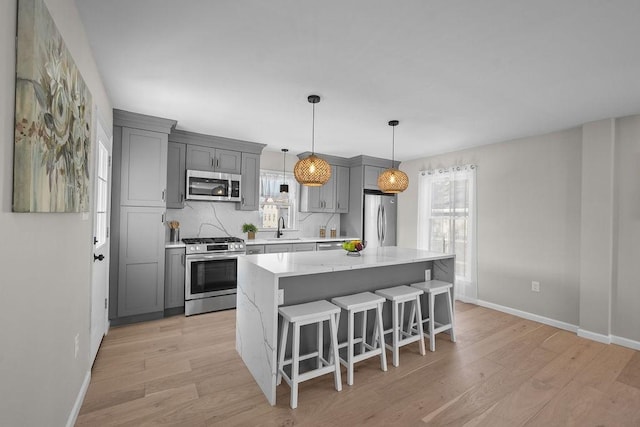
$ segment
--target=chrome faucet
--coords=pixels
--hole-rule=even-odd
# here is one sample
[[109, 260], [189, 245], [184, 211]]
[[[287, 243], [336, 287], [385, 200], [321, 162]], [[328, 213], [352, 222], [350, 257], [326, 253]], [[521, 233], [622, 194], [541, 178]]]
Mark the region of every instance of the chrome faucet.
[[276, 237], [279, 238], [284, 234], [282, 230], [286, 229], [285, 228], [285, 221], [283, 217], [281, 216], [278, 221], [278, 227]]

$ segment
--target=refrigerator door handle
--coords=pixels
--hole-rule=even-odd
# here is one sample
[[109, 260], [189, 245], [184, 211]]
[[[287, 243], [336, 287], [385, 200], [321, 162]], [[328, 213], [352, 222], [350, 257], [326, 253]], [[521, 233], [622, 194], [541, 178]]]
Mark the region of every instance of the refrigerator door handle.
[[381, 205], [378, 205], [377, 218], [377, 233], [378, 243], [382, 242], [381, 241]]
[[384, 210], [384, 204], [382, 207], [382, 239], [381, 243], [384, 243], [384, 239], [387, 233], [387, 214]]

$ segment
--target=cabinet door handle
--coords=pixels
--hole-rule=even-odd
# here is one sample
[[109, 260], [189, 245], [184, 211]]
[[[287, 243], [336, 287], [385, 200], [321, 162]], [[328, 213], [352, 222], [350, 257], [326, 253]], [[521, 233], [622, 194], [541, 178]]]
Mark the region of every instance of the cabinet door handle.
[[181, 193], [180, 197], [181, 195], [180, 202], [183, 203], [184, 201], [184, 193]]
[[215, 167], [215, 160], [213, 157], [211, 160], [211, 166], [214, 167]]
[[243, 195], [241, 199], [241, 203], [244, 207], [245, 203], [245, 198]]
[[218, 168], [219, 166], [219, 158], [216, 158], [215, 161], [215, 167]]
[[181, 262], [184, 267], [185, 264], [185, 254], [182, 254], [181, 257]]
[[165, 196], [166, 190], [162, 190], [162, 201], [165, 201]]
[[161, 217], [161, 223], [163, 223], [164, 225], [165, 219], [165, 213], [163, 213]]

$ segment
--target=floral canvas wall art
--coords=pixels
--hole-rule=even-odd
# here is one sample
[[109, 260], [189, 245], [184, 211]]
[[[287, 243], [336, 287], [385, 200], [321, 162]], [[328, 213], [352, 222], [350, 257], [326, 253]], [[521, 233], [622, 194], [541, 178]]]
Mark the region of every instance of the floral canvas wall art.
[[17, 45], [13, 206], [14, 212], [89, 212], [89, 164], [91, 144], [92, 97], [45, 5], [43, 0], [20, 0], [18, 8], [18, 32]]

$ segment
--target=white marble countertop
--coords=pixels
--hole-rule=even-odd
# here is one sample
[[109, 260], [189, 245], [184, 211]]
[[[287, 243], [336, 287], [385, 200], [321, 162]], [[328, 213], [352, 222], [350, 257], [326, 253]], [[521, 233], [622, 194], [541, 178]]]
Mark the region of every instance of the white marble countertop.
[[392, 247], [365, 248], [359, 257], [347, 255], [346, 251], [341, 250], [314, 252], [281, 253], [277, 254], [260, 254], [243, 257], [244, 262], [248, 262], [268, 271], [278, 277], [295, 276], [358, 269], [363, 269], [380, 266], [397, 265], [425, 261], [429, 261], [454, 257], [455, 255], [401, 247]]
[[[346, 237], [327, 238], [313, 237], [291, 238], [293, 239], [282, 238], [245, 240], [246, 246], [258, 245], [277, 244], [302, 243], [314, 243], [331, 242], [351, 240], [359, 240], [359, 238], [346, 236]], [[167, 241], [165, 244], [165, 249], [174, 248], [185, 248], [186, 246], [184, 242], [171, 242]]]
[[331, 238], [327, 237], [325, 238], [315, 237], [286, 238], [283, 237], [278, 239], [277, 238], [261, 239], [245, 240], [246, 246], [258, 245], [277, 244], [300, 243], [314, 243], [331, 242], [353, 240], [358, 240], [358, 237], [344, 236], [340, 237]]

